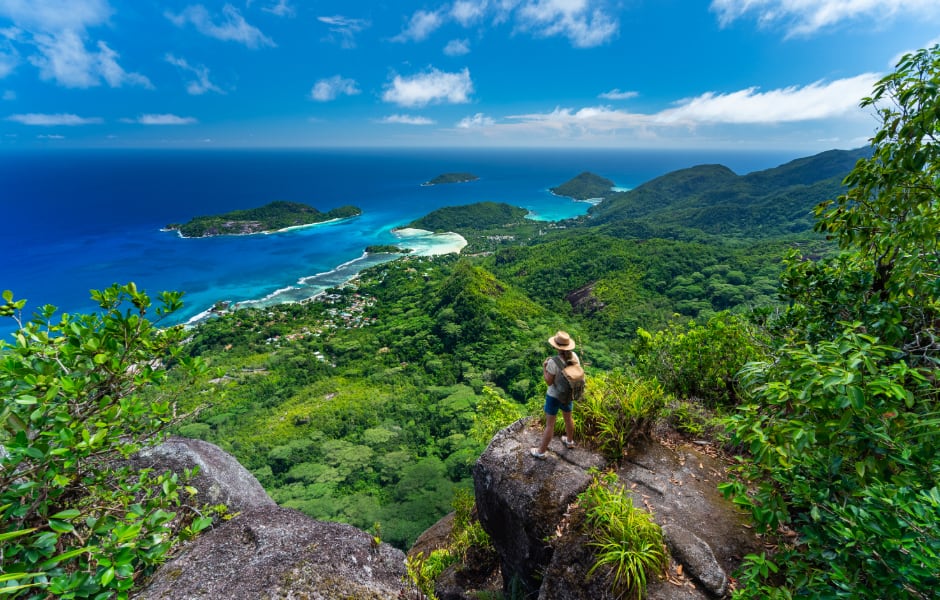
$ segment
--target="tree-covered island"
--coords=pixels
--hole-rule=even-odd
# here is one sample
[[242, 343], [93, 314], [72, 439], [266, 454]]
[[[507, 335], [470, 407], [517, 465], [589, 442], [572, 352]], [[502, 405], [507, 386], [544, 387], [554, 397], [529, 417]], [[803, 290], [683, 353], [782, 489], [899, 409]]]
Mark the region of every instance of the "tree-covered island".
[[259, 233], [268, 233], [291, 227], [304, 226], [339, 219], [349, 218], [361, 215], [361, 208], [349, 205], [343, 206], [324, 212], [306, 204], [286, 201], [276, 201], [258, 208], [233, 211], [219, 215], [195, 217], [185, 224], [172, 223], [166, 226], [166, 230], [177, 230], [182, 237], [209, 237], [223, 235], [243, 235]]
[[578, 200], [583, 201], [594, 199], [602, 199], [608, 197], [611, 193], [615, 183], [610, 180], [590, 172], [583, 172], [568, 181], [558, 186], [550, 188], [550, 191], [556, 195], [568, 197]]
[[465, 172], [453, 172], [442, 174], [422, 184], [425, 186], [454, 183], [463, 183], [478, 180], [478, 176], [474, 174]]
[[366, 247], [365, 251], [370, 254], [386, 253], [387, 254], [406, 254], [410, 253], [414, 250], [410, 248], [402, 248], [398, 246], [388, 244], [390, 245], [371, 245]]

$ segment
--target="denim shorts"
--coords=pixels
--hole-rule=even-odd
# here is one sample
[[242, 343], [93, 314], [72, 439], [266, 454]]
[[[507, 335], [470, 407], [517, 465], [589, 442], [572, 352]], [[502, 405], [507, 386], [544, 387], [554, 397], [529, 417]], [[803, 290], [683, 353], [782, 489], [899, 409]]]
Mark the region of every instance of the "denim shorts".
[[561, 412], [571, 412], [573, 408], [573, 402], [570, 402], [563, 404], [552, 396], [546, 395], [544, 407], [544, 411], [547, 415], [556, 416], [560, 408]]

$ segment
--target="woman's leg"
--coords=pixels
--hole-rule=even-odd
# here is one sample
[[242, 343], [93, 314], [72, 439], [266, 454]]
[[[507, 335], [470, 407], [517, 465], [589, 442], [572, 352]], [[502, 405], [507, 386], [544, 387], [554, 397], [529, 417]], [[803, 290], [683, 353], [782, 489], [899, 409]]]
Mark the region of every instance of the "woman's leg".
[[562, 413], [565, 426], [567, 440], [570, 442], [574, 442], [574, 424], [571, 411], [563, 411]]
[[549, 444], [553, 436], [555, 424], [557, 419], [557, 415], [550, 415], [546, 414], [546, 419], [545, 428], [539, 448], [539, 452], [542, 453], [546, 452]]

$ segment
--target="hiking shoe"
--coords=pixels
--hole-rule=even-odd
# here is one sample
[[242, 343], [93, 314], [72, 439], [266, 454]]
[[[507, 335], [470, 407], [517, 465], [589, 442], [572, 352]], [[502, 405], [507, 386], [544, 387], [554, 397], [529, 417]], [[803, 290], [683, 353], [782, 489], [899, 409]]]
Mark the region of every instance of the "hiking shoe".
[[576, 446], [573, 440], [569, 440], [566, 436], [562, 436], [561, 439], [562, 443], [566, 446], [567, 449], [572, 449]]
[[534, 457], [538, 459], [543, 460], [547, 457], [547, 453], [540, 452], [537, 448], [533, 447], [529, 449], [529, 453]]

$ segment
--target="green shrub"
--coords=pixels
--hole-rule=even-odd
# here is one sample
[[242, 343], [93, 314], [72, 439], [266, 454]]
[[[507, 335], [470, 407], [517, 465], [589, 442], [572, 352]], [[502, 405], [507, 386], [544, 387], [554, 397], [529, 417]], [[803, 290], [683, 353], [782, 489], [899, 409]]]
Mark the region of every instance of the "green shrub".
[[677, 431], [695, 437], [703, 437], [710, 428], [711, 420], [704, 407], [695, 402], [684, 400], [669, 402], [662, 412], [667, 423]]
[[453, 502], [455, 513], [451, 535], [448, 547], [434, 550], [426, 558], [421, 552], [408, 557], [406, 564], [409, 577], [416, 587], [430, 600], [435, 600], [434, 589], [436, 580], [448, 566], [466, 560], [467, 553], [471, 547], [492, 547], [489, 537], [473, 514], [473, 510], [475, 502], [473, 494], [465, 490], [458, 490], [455, 494]]
[[682, 398], [697, 398], [711, 406], [735, 404], [738, 400], [735, 376], [747, 362], [765, 357], [767, 352], [767, 343], [764, 335], [751, 323], [743, 317], [726, 312], [713, 315], [703, 326], [691, 321], [686, 324], [673, 323], [666, 329], [653, 333], [639, 328], [634, 350], [637, 371], [643, 376], [658, 379], [667, 391]]
[[668, 555], [665, 548], [661, 529], [652, 519], [650, 514], [634, 506], [630, 497], [624, 494], [617, 482], [617, 475], [609, 472], [600, 478], [596, 472], [592, 483], [579, 497], [579, 505], [584, 511], [584, 529], [592, 540], [590, 544], [595, 550], [596, 561], [588, 573], [589, 578], [599, 570], [609, 570], [613, 594], [619, 598], [624, 596], [639, 599], [644, 597], [649, 577], [663, 575], [668, 567]]
[[[0, 340], [0, 543], [0, 595], [11, 597], [126, 598], [134, 583], [156, 567], [174, 544], [208, 526], [213, 519], [200, 517], [186, 502], [195, 491], [173, 474], [134, 471], [122, 460], [152, 440], [174, 416], [175, 404], [170, 398], [151, 397], [144, 401], [137, 393], [164, 380], [166, 363], [179, 360], [193, 372], [205, 371], [200, 363], [180, 360], [179, 345], [186, 332], [181, 328], [158, 329], [144, 317], [151, 300], [130, 284], [91, 293], [104, 312], [96, 315], [65, 315], [53, 322], [55, 307], [43, 306], [33, 320], [24, 324], [17, 315], [26, 302], [13, 300], [12, 292], [4, 291], [0, 315], [16, 318], [19, 325], [12, 344]], [[180, 306], [180, 294], [164, 293], [156, 315], [161, 318]], [[135, 308], [121, 311], [125, 302]]]
[[[622, 373], [598, 373], [588, 380], [584, 399], [575, 406], [576, 438], [590, 440], [601, 453], [612, 459], [620, 458], [634, 437], [648, 435], [658, 413], [665, 403], [666, 397], [659, 383], [653, 380], [632, 378]], [[563, 424], [560, 418], [556, 423], [560, 428]]]
[[[741, 377], [748, 399], [727, 422], [736, 440], [751, 453], [742, 463], [741, 479], [721, 486], [740, 505], [749, 509], [758, 525], [769, 531], [784, 523], [797, 532], [796, 547], [784, 547], [773, 557], [780, 573], [770, 587], [797, 597], [820, 598], [924, 600], [938, 597], [940, 566], [940, 392], [937, 367], [940, 361], [937, 325], [940, 314], [940, 146], [935, 142], [940, 132], [937, 86], [940, 81], [940, 45], [902, 57], [895, 72], [880, 80], [861, 106], [874, 108], [883, 125], [872, 140], [872, 157], [859, 160], [845, 181], [850, 187], [845, 195], [817, 206], [817, 231], [838, 242], [840, 254], [814, 261], [790, 254], [781, 292], [793, 302], [781, 321], [784, 343], [773, 360], [747, 366]], [[753, 560], [742, 573], [742, 597], [764, 585], [770, 574]]]

